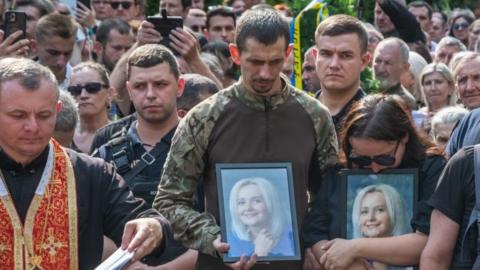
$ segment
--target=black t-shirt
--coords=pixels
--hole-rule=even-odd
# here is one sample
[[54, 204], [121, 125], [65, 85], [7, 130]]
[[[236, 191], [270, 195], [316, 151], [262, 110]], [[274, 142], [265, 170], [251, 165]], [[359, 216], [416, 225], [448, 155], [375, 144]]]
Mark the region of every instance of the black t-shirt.
[[[341, 237], [342, 219], [341, 215], [342, 211], [341, 206], [341, 200], [342, 196], [341, 183], [339, 172], [339, 166], [328, 169], [324, 175], [321, 186], [311, 209], [305, 216], [301, 234], [306, 246], [309, 247], [322, 240], [328, 240]], [[445, 159], [440, 156], [432, 156], [419, 163], [419, 185], [417, 210], [411, 222], [413, 231], [418, 231], [428, 235], [429, 232], [431, 208], [426, 203], [434, 191], [439, 177], [446, 163]], [[400, 165], [399, 169], [413, 167]]]
[[[343, 124], [343, 121], [346, 116], [350, 110], [354, 103], [360, 100], [367, 95], [366, 94], [361, 88], [360, 88], [352, 98], [348, 102], [336, 115], [332, 115], [332, 119], [337, 133], [338, 135]], [[315, 93], [315, 98], [318, 99], [321, 93], [321, 89]]]
[[471, 269], [476, 258], [477, 237], [478, 231], [476, 226], [472, 226], [463, 245], [463, 259], [461, 255], [462, 240], [466, 230], [471, 212], [475, 204], [474, 156], [474, 148], [471, 146], [458, 151], [449, 161], [442, 175], [439, 180], [440, 183], [437, 189], [428, 202], [429, 205], [438, 210], [455, 222], [460, 225], [460, 229], [455, 247], [453, 260], [450, 269]]
[[136, 121], [136, 115], [135, 113], [113, 122], [99, 129], [96, 133], [90, 149], [90, 154], [94, 153], [99, 147], [107, 143], [111, 138], [113, 134], [120, 131], [124, 127], [128, 129], [132, 122]]

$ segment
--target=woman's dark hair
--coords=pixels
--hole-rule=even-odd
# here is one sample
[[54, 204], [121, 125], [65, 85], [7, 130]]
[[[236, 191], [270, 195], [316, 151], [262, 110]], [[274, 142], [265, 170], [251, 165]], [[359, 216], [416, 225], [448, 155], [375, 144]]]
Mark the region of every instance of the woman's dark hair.
[[420, 161], [431, 155], [441, 155], [441, 151], [424, 135], [418, 133], [414, 125], [408, 105], [398, 96], [390, 95], [369, 95], [354, 104], [352, 108], [345, 118], [340, 134], [341, 149], [340, 150], [340, 165], [351, 167], [348, 158], [351, 152], [351, 147], [349, 139], [353, 137], [357, 138], [368, 139], [383, 141], [399, 141], [408, 135], [408, 140], [401, 165], [404, 167], [417, 167]]

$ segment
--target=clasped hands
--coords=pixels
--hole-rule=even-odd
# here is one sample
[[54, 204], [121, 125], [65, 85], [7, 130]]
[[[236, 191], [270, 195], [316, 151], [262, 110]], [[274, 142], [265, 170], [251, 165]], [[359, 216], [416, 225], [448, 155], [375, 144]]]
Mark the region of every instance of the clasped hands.
[[374, 268], [365, 260], [358, 257], [355, 242], [354, 240], [335, 239], [330, 241], [329, 241], [311, 249], [306, 249], [305, 256], [304, 270], [332, 270], [355, 269], [364, 269], [369, 270]]

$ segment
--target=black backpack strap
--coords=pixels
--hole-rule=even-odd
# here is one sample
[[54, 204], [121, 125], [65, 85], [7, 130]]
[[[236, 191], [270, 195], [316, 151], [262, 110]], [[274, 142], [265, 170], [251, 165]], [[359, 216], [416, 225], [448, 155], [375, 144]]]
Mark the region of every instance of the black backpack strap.
[[480, 144], [474, 145], [474, 168], [475, 190], [475, 204], [470, 215], [468, 225], [462, 237], [461, 248], [462, 257], [463, 259], [464, 244], [468, 233], [472, 226], [472, 225], [477, 224], [480, 220]]
[[141, 157], [138, 163], [129, 171], [125, 174], [123, 176], [124, 180], [128, 183], [145, 168], [150, 165], [153, 164], [160, 155], [165, 152], [168, 152], [170, 148], [170, 144], [166, 141], [163, 138], [160, 142], [155, 145], [155, 147], [148, 152], [145, 152]]
[[[112, 135], [112, 139], [105, 145], [105, 152], [109, 152], [111, 153], [112, 161], [116, 168], [117, 172], [123, 175], [131, 169], [131, 162], [133, 162], [131, 156], [133, 152], [133, 147], [127, 135], [127, 130], [125, 127]], [[105, 157], [108, 154], [104, 153]]]

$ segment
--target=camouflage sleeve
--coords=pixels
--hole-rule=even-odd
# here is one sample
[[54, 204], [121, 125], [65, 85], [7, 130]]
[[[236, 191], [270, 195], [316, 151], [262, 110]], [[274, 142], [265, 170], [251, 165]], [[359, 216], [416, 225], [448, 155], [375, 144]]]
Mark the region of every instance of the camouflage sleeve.
[[322, 106], [322, 110], [319, 110], [314, 120], [314, 125], [316, 132], [316, 148], [318, 155], [318, 163], [321, 170], [324, 171], [327, 167], [332, 166], [336, 164], [338, 159], [338, 144], [337, 137], [333, 121], [328, 111]]
[[195, 249], [212, 256], [216, 256], [216, 252], [212, 244], [220, 230], [214, 217], [208, 213], [200, 213], [192, 209], [194, 194], [196, 190], [197, 184], [204, 171], [206, 150], [208, 145], [208, 138], [213, 127], [213, 121], [206, 121], [203, 112], [197, 113], [190, 112], [180, 123], [172, 140], [172, 145], [165, 164], [155, 200], [154, 199], [153, 207], [161, 212], [172, 224], [175, 239], [179, 241], [189, 248]]
[[337, 163], [338, 155], [338, 143], [334, 125], [331, 116], [326, 107], [317, 100], [301, 92], [301, 90], [297, 90], [297, 99], [311, 117], [312, 119], [315, 131], [316, 149], [319, 168], [323, 171], [328, 167]]

